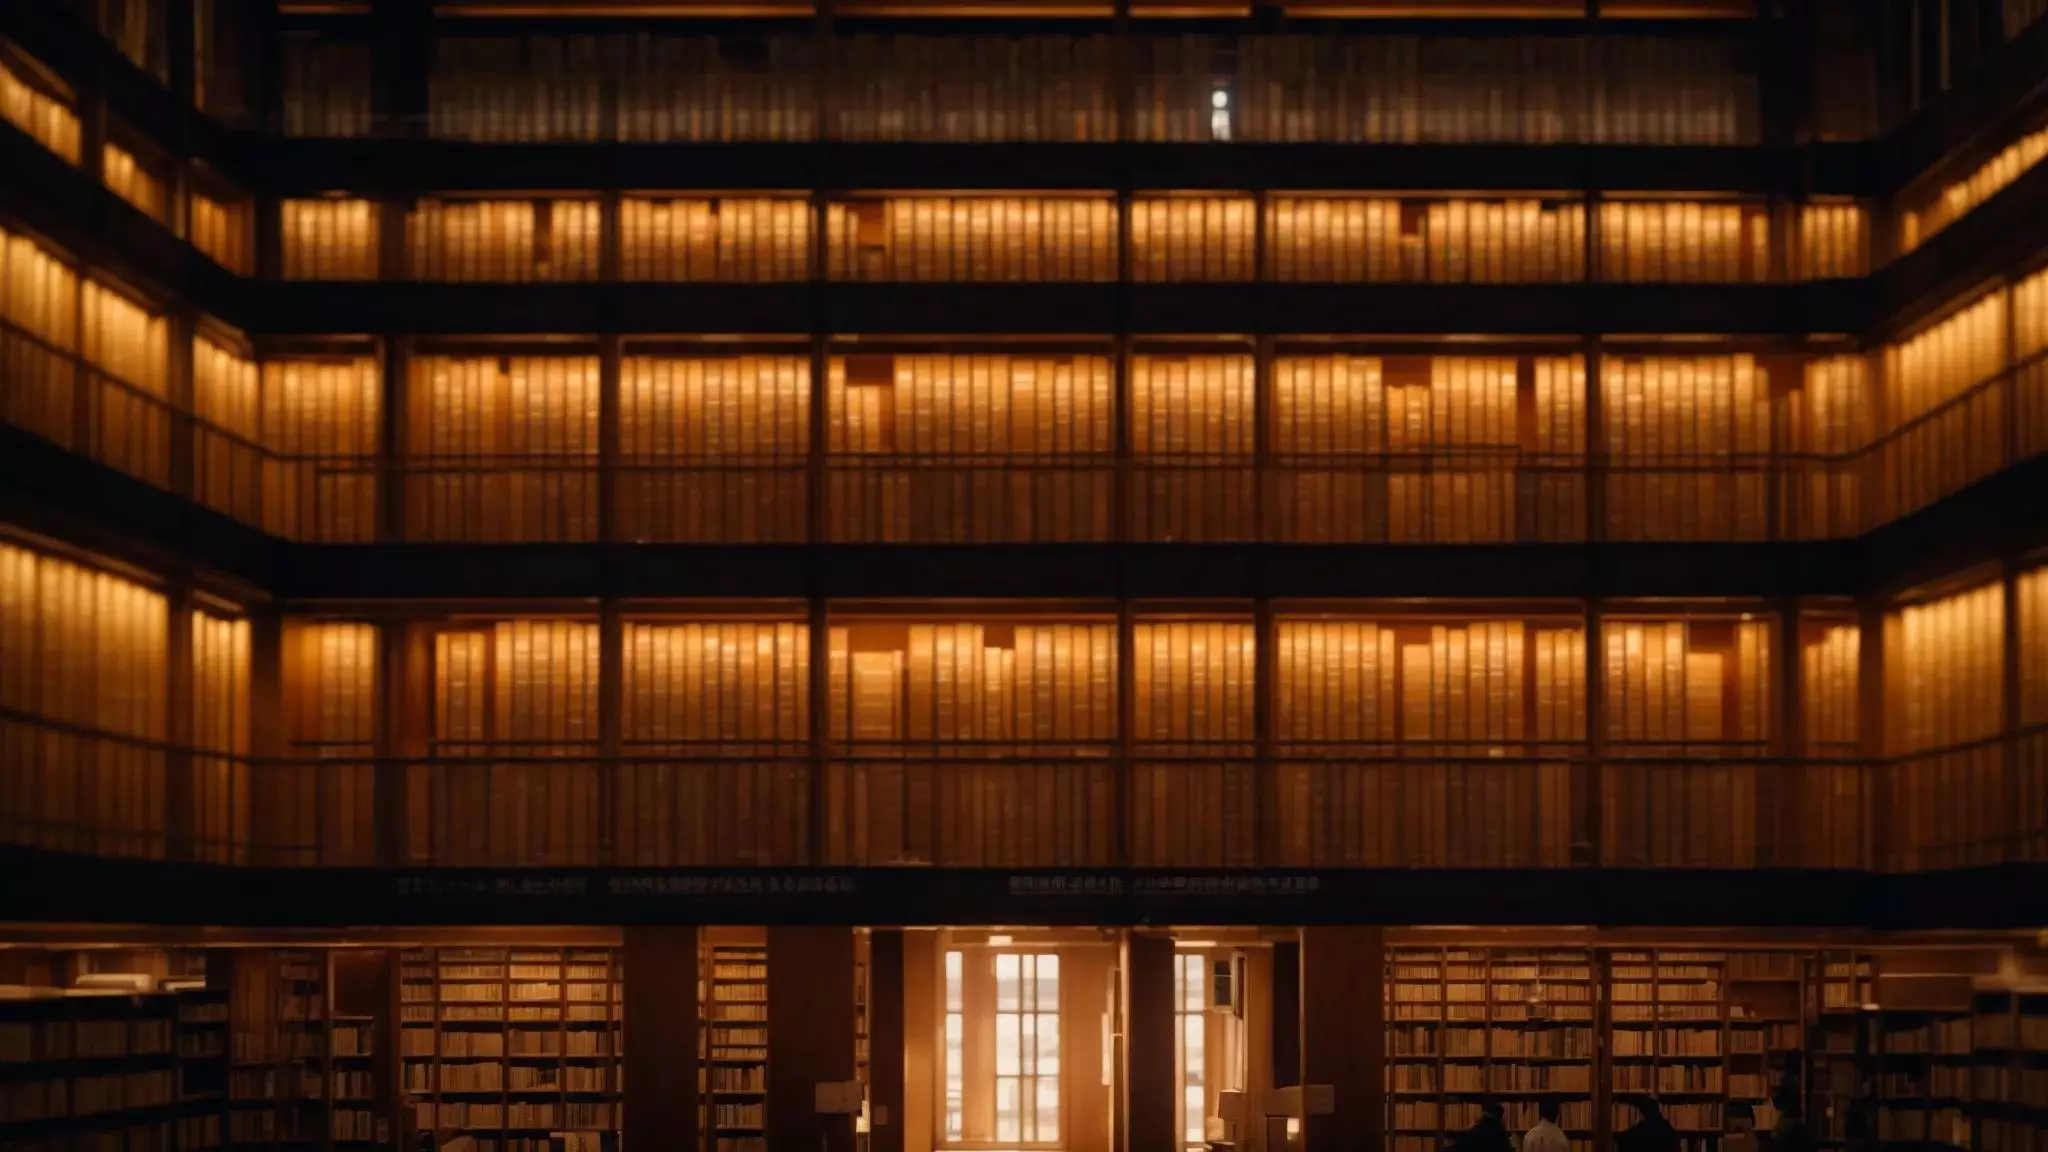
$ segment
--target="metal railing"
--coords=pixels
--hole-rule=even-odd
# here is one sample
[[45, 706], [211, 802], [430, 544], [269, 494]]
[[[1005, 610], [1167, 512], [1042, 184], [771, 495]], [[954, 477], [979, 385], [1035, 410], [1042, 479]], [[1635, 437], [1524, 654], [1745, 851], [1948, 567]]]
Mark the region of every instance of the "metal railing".
[[2048, 858], [2048, 725], [1974, 745], [1879, 760], [1774, 757], [1742, 745], [1615, 747], [1594, 759], [1584, 745], [1366, 744], [1134, 743], [834, 745], [819, 757], [796, 745], [632, 744], [606, 757], [591, 743], [447, 744], [424, 756], [373, 756], [357, 746], [306, 747], [278, 760], [192, 750], [7, 712], [0, 720], [0, 843], [84, 855], [298, 867], [855, 867], [1792, 868], [1916, 871]]

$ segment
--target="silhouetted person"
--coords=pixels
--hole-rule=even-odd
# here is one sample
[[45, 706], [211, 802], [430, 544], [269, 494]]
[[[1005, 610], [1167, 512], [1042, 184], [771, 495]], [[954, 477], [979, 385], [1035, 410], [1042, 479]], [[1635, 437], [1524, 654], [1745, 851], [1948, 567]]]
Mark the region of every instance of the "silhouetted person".
[[1634, 1101], [1640, 1117], [1637, 1123], [1619, 1134], [1616, 1144], [1618, 1152], [1678, 1152], [1680, 1144], [1677, 1132], [1663, 1114], [1659, 1103], [1654, 1097], [1644, 1097]]
[[1800, 1096], [1795, 1086], [1782, 1083], [1773, 1094], [1772, 1102], [1778, 1114], [1768, 1139], [1769, 1152], [1813, 1152], [1812, 1138], [1803, 1118]]
[[1721, 1152], [1760, 1152], [1761, 1143], [1756, 1133], [1756, 1119], [1753, 1107], [1745, 1102], [1731, 1102], [1725, 1108], [1724, 1134], [1721, 1145]]
[[1472, 1127], [1454, 1137], [1450, 1144], [1451, 1152], [1513, 1152], [1513, 1146], [1504, 1125], [1502, 1105], [1489, 1101], [1482, 1105], [1480, 1117]]
[[1556, 1097], [1543, 1097], [1538, 1104], [1539, 1120], [1524, 1134], [1520, 1152], [1570, 1152], [1570, 1142], [1560, 1126], [1561, 1104]]

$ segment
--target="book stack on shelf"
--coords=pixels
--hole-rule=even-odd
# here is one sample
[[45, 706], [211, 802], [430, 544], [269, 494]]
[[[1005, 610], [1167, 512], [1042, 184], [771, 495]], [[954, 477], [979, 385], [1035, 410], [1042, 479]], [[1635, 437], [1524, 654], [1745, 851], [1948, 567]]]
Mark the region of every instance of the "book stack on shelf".
[[1983, 962], [1990, 958], [1970, 950], [1929, 950], [1886, 955], [1876, 969], [1875, 1100], [1876, 1135], [1885, 1145], [1967, 1149], [1974, 1146], [1971, 1116], [1975, 977], [1989, 974]]
[[1639, 1118], [1631, 1099], [1655, 1095], [1670, 1123], [1679, 1131], [1683, 1152], [1704, 1152], [1718, 1140], [1727, 1096], [1726, 1027], [1723, 999], [1726, 957], [1720, 953], [1681, 951], [1619, 951], [1612, 954], [1609, 975], [1613, 1067], [1610, 1082], [1616, 1097], [1610, 1122], [1619, 1133]]
[[1738, 952], [1729, 954], [1727, 966], [1728, 1027], [1727, 1082], [1729, 1100], [1749, 1103], [1755, 1111], [1759, 1131], [1768, 1131], [1779, 1119], [1772, 1101], [1782, 1084], [1799, 1091], [1805, 1074], [1806, 957], [1791, 952]]
[[172, 1147], [178, 1113], [173, 998], [167, 995], [0, 985], [0, 1147], [27, 1152], [115, 1152]]
[[713, 944], [708, 951], [707, 997], [704, 1003], [708, 1108], [710, 1119], [711, 1152], [765, 1152], [767, 1142], [765, 1109], [768, 1071], [768, 1013], [767, 952], [764, 946]]
[[202, 1152], [223, 1147], [226, 1136], [225, 1123], [229, 1076], [229, 996], [225, 987], [210, 987], [203, 975], [197, 979], [165, 983], [174, 994], [179, 1113], [176, 1148], [181, 1152]]
[[1970, 1100], [1966, 1107], [1974, 1119], [1974, 1148], [1979, 1152], [2048, 1152], [2048, 986], [2035, 984], [1985, 988], [1975, 995], [1972, 1025], [1973, 1065]]
[[1407, 949], [1390, 952], [1387, 975], [1389, 1001], [1387, 1050], [1390, 1152], [1436, 1152], [1445, 1137], [1475, 1123], [1484, 1100], [1503, 1102], [1509, 1128], [1520, 1132], [1535, 1123], [1538, 1103], [1546, 1095], [1561, 1098], [1562, 1123], [1576, 1150], [1590, 1149], [1593, 1135], [1594, 1038], [1592, 956], [1583, 950], [1531, 950]]
[[854, 1062], [855, 1080], [860, 1085], [861, 1105], [856, 1122], [856, 1152], [867, 1152], [872, 1121], [869, 1110], [872, 1088], [870, 1065], [870, 1048], [871, 1028], [869, 1010], [872, 966], [871, 953], [871, 933], [865, 929], [855, 933], [854, 1001], [855, 1047]]
[[279, 1127], [273, 1136], [255, 1143], [320, 1146], [326, 1133], [328, 1046], [327, 956], [321, 951], [289, 948], [275, 953], [277, 1002], [274, 1015], [277, 1031], [273, 1076], [264, 1083], [269, 1098], [282, 1102], [277, 1114]]
[[419, 949], [400, 958], [401, 1086], [421, 1127], [455, 1130], [473, 1138], [480, 1152], [545, 1152], [557, 1146], [595, 1147], [618, 1128], [621, 1091], [618, 956], [611, 948], [517, 948]]
[[1824, 953], [1816, 963], [1817, 1009], [1809, 1044], [1809, 1059], [1807, 1119], [1816, 1139], [1841, 1142], [1847, 1138], [1854, 1103], [1867, 1095], [1872, 1074], [1874, 1033], [1866, 1007], [1875, 1008], [1875, 963], [1870, 957], [1848, 953]]

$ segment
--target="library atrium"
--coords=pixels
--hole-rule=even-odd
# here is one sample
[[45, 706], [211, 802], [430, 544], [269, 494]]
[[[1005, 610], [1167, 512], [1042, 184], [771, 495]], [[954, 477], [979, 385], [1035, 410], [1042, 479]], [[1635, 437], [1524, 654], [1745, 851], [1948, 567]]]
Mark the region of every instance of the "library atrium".
[[1519, 1135], [1551, 1104], [1571, 1152], [1604, 1152], [1660, 1112], [1683, 1152], [1772, 1151], [2048, 1152], [2048, 0], [6, 0], [0, 3], [0, 1147], [27, 1152], [1434, 1152], [1493, 1113]]

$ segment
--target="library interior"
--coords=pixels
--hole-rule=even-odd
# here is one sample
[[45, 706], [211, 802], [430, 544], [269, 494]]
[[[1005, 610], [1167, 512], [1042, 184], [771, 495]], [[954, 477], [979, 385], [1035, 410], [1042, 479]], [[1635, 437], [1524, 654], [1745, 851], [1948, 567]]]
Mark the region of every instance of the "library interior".
[[[44, 1152], [1434, 1152], [1492, 1119], [1519, 1137], [1551, 1106], [1567, 1152], [2048, 1152], [2048, 0], [0, 0], [0, 1149]], [[1648, 1115], [1669, 1122], [1669, 1145], [1624, 1137]]]

